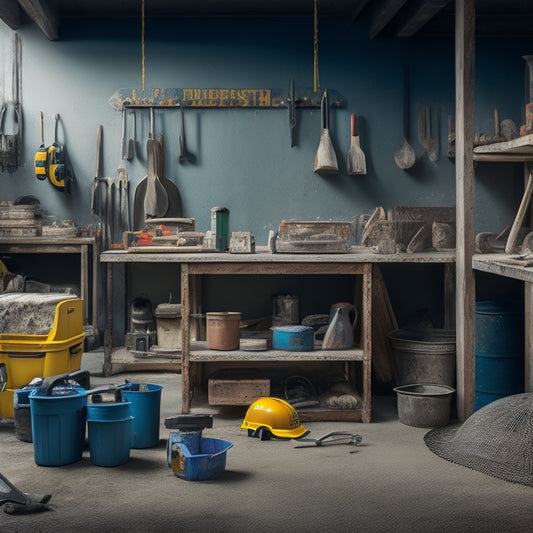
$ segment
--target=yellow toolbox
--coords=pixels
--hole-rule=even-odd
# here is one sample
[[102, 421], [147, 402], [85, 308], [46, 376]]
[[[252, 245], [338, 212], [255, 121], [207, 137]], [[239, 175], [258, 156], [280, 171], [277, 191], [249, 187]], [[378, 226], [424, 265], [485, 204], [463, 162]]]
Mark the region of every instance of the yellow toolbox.
[[13, 399], [14, 391], [27, 385], [36, 377], [47, 377], [80, 370], [85, 333], [83, 327], [83, 301], [79, 298], [56, 294], [18, 293], [0, 294], [0, 365], [4, 366], [5, 380], [4, 390], [0, 394], [0, 418], [13, 418]]

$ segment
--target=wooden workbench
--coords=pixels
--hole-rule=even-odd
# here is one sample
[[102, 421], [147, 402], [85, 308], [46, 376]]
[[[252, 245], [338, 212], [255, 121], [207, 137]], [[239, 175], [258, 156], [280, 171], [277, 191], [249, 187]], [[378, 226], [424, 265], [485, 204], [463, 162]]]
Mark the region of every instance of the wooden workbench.
[[[363, 407], [359, 410], [305, 410], [305, 420], [354, 420], [371, 421], [371, 370], [372, 354], [371, 337], [372, 265], [379, 263], [443, 263], [445, 267], [445, 304], [453, 303], [455, 254], [451, 252], [405, 254], [384, 254], [362, 253], [338, 254], [272, 254], [268, 252], [251, 254], [207, 253], [133, 253], [109, 251], [101, 254], [100, 260], [107, 265], [107, 285], [108, 289], [106, 329], [104, 340], [104, 374], [109, 375], [117, 371], [136, 370], [143, 364], [145, 369], [171, 369], [170, 362], [156, 359], [142, 360], [131, 360], [131, 368], [124, 359], [126, 351], [121, 347], [115, 352], [112, 345], [113, 317], [112, 297], [113, 277], [113, 264], [144, 263], [175, 263], [179, 268], [182, 308], [182, 356], [180, 361], [182, 377], [182, 413], [189, 413], [197, 378], [198, 367], [207, 362], [268, 362], [273, 364], [297, 362], [308, 363], [331, 361], [343, 362], [352, 369], [357, 365], [361, 367]], [[343, 275], [360, 276], [362, 280], [361, 345], [351, 350], [299, 352], [268, 351], [264, 352], [247, 352], [238, 350], [223, 352], [204, 349], [191, 349], [191, 307], [196, 304], [191, 296], [201, 276], [207, 274], [226, 275]], [[115, 364], [115, 353], [121, 358]]]

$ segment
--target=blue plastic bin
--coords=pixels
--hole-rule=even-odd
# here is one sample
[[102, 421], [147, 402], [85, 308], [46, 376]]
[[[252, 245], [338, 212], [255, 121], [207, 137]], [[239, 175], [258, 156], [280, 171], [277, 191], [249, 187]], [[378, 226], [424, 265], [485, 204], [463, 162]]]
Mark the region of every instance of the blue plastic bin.
[[131, 426], [133, 418], [129, 413], [131, 402], [116, 402], [108, 403], [87, 404], [88, 437], [91, 462], [97, 466], [110, 467], [121, 465], [129, 461], [132, 435]]
[[201, 440], [199, 453], [193, 455], [186, 444], [182, 442], [174, 442], [171, 448], [171, 467], [174, 473], [179, 477], [186, 480], [195, 481], [200, 481], [212, 479], [224, 472], [226, 464], [227, 452], [233, 445], [231, 442], [220, 439], [202, 437]]
[[35, 463], [42, 466], [59, 466], [73, 463], [81, 460], [86, 431], [86, 406], [87, 400], [85, 391], [82, 387], [67, 385], [63, 385], [52, 388], [47, 395], [40, 389], [33, 390], [29, 395], [31, 416], [31, 422]]
[[130, 408], [130, 413], [133, 417], [131, 426], [132, 430], [132, 448], [147, 448], [155, 446], [159, 443], [161, 394], [162, 386], [154, 384], [148, 384], [130, 383], [121, 391], [124, 398], [131, 403]]

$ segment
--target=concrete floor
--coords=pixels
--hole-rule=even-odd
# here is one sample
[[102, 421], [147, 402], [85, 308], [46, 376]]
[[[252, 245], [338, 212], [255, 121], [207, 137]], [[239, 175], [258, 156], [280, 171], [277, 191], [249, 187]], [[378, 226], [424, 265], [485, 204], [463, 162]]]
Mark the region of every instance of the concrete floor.
[[231, 410], [215, 416], [214, 428], [204, 430], [204, 435], [229, 440], [234, 446], [227, 453], [226, 471], [215, 480], [195, 482], [178, 479], [167, 465], [165, 448], [169, 431], [163, 425], [164, 418], [180, 413], [180, 375], [164, 373], [123, 374], [106, 378], [101, 376], [102, 352], [90, 352], [83, 355], [83, 367], [92, 371], [91, 386], [103, 383], [146, 382], [162, 385], [160, 444], [154, 448], [131, 450], [131, 460], [123, 466], [108, 468], [92, 465], [87, 448], [80, 463], [58, 467], [44, 467], [35, 465], [32, 444], [17, 440], [12, 426], [0, 425], [0, 471], [23, 492], [51, 493], [50, 511], [38, 514], [13, 516], [0, 511], [0, 531], [25, 532], [33, 530], [45, 532], [188, 531], [365, 532], [531, 532], [533, 527], [533, 488], [506, 482], [449, 462], [434, 455], [424, 444], [423, 437], [427, 430], [405, 426], [397, 420], [395, 397], [373, 397], [373, 419], [371, 423], [318, 422], [305, 424], [312, 437], [317, 438], [335, 430], [362, 434], [363, 442], [357, 449], [347, 445], [301, 449], [295, 448], [295, 441], [261, 441], [249, 437], [240, 427], [243, 410]]

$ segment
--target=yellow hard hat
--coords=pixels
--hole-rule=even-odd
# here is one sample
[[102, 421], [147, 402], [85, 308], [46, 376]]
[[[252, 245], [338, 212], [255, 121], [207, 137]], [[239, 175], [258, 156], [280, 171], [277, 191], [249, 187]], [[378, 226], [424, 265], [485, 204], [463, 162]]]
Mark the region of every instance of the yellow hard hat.
[[254, 436], [260, 436], [261, 431], [266, 428], [273, 436], [281, 438], [298, 438], [304, 435], [307, 431], [303, 425], [301, 425], [297, 411], [287, 402], [281, 399], [273, 397], [262, 397], [251, 404], [247, 411], [241, 427], [243, 429], [248, 429], [249, 435]]

